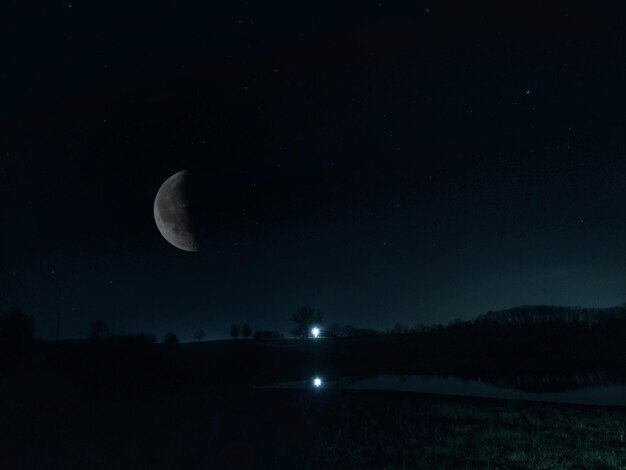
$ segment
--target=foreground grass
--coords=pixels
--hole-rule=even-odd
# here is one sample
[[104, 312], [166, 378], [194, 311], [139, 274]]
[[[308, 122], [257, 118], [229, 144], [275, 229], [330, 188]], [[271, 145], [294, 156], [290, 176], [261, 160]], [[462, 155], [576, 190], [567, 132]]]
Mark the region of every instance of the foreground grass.
[[398, 468], [435, 468], [568, 469], [572, 468], [607, 469], [626, 469], [626, 414], [622, 411], [600, 408], [530, 403], [431, 397], [417, 400], [398, 394], [391, 401], [372, 395], [360, 406], [346, 406], [341, 400], [332, 405], [313, 405], [302, 412], [303, 419], [308, 419], [312, 427], [319, 430], [321, 436], [318, 447], [320, 457], [314, 466]]
[[181, 384], [167, 387], [82, 389], [74, 384], [42, 387], [25, 386], [17, 388], [0, 387], [0, 468], [30, 468], [149, 469], [172, 468], [204, 469], [223, 468], [349, 468], [543, 469], [626, 469], [626, 409], [559, 405], [376, 391], [338, 390], [280, 390], [276, 389], [238, 390], [186, 388]]

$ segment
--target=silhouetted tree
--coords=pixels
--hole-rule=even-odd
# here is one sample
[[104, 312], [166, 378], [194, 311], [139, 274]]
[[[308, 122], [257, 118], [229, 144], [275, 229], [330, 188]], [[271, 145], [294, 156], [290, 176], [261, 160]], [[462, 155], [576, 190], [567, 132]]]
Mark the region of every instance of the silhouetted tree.
[[335, 337], [340, 337], [342, 333], [342, 328], [340, 324], [336, 323], [334, 323], [326, 330], [326, 334], [327, 336], [337, 338]]
[[404, 334], [408, 333], [408, 328], [401, 323], [399, 322], [395, 324], [393, 330], [392, 329], [393, 334]]
[[416, 324], [411, 330], [412, 333], [423, 333], [429, 331], [429, 329], [430, 329], [428, 325], [420, 324]]
[[111, 333], [105, 321], [97, 320], [91, 323], [90, 338], [95, 341], [102, 341], [111, 338]]
[[296, 323], [296, 327], [292, 331], [294, 335], [308, 339], [311, 327], [314, 325], [320, 325], [323, 320], [323, 313], [320, 311], [307, 306], [299, 308], [292, 316], [291, 320]]
[[23, 310], [17, 307], [11, 307], [4, 312], [0, 317], [0, 342], [14, 345], [21, 344], [26, 344], [34, 340], [34, 317], [25, 313]]
[[230, 336], [232, 336], [234, 340], [235, 339], [240, 336], [241, 330], [241, 329], [240, 325], [236, 324], [232, 324], [230, 328]]
[[338, 336], [343, 337], [358, 337], [373, 336], [378, 334], [378, 332], [372, 329], [356, 327], [351, 325], [345, 325], [340, 327], [338, 334]]
[[194, 336], [198, 342], [199, 341], [205, 336], [205, 334], [204, 330], [200, 328], [201, 329], [196, 330], [195, 334], [194, 332]]
[[249, 324], [246, 323], [242, 325], [241, 330], [241, 335], [246, 339], [251, 337], [253, 333], [252, 330], [252, 329]]
[[179, 340], [177, 336], [173, 333], [172, 334], [171, 332], [166, 334], [164, 339], [163, 344], [170, 346], [174, 346], [179, 344]]
[[266, 340], [280, 339], [282, 337], [281, 333], [274, 331], [265, 331], [261, 330], [261, 331], [258, 330], [254, 332], [253, 339]]

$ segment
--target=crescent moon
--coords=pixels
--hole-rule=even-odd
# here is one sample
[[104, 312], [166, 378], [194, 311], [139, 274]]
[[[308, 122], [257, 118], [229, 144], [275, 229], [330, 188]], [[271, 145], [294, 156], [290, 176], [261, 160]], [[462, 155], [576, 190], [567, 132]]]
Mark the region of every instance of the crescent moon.
[[187, 170], [183, 170], [169, 177], [162, 185], [157, 193], [154, 204], [154, 214], [155, 222], [161, 234], [169, 243], [178, 248], [185, 251], [195, 252], [199, 251], [199, 242], [194, 232], [192, 222], [188, 207], [187, 190]]

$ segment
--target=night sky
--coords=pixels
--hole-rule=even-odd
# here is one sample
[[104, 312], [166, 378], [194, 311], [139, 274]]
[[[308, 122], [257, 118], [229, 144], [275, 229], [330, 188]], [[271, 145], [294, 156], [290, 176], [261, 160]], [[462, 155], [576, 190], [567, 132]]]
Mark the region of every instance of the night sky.
[[[289, 316], [302, 304], [322, 309], [328, 322], [386, 329], [396, 324], [442, 323], [520, 304], [554, 304], [602, 307], [626, 302], [626, 7], [619, 1], [488, 2], [484, 1], [378, 2], [201, 2], [77, 2], [5, 2], [0, 13], [1, 64], [0, 69], [0, 307], [17, 304], [35, 316], [41, 338], [54, 338], [57, 312], [62, 312], [62, 338], [86, 337], [92, 320], [104, 319], [113, 332], [174, 332], [187, 341], [200, 326], [212, 338], [226, 337], [231, 322], [248, 322], [256, 329], [290, 330]], [[164, 180], [184, 168], [194, 177], [201, 252], [178, 251], [161, 236], [154, 222], [152, 203]]]

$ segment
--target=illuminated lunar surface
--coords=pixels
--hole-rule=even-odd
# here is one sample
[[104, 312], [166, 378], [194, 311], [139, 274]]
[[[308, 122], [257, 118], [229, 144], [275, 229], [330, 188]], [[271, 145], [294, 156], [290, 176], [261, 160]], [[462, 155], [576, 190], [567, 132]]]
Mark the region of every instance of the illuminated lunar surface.
[[172, 245], [182, 250], [193, 252], [199, 251], [199, 241], [193, 229], [191, 217], [189, 213], [189, 202], [186, 195], [187, 171], [183, 170], [173, 175], [164, 182], [157, 193], [154, 204], [154, 214], [155, 222], [162, 236]]

